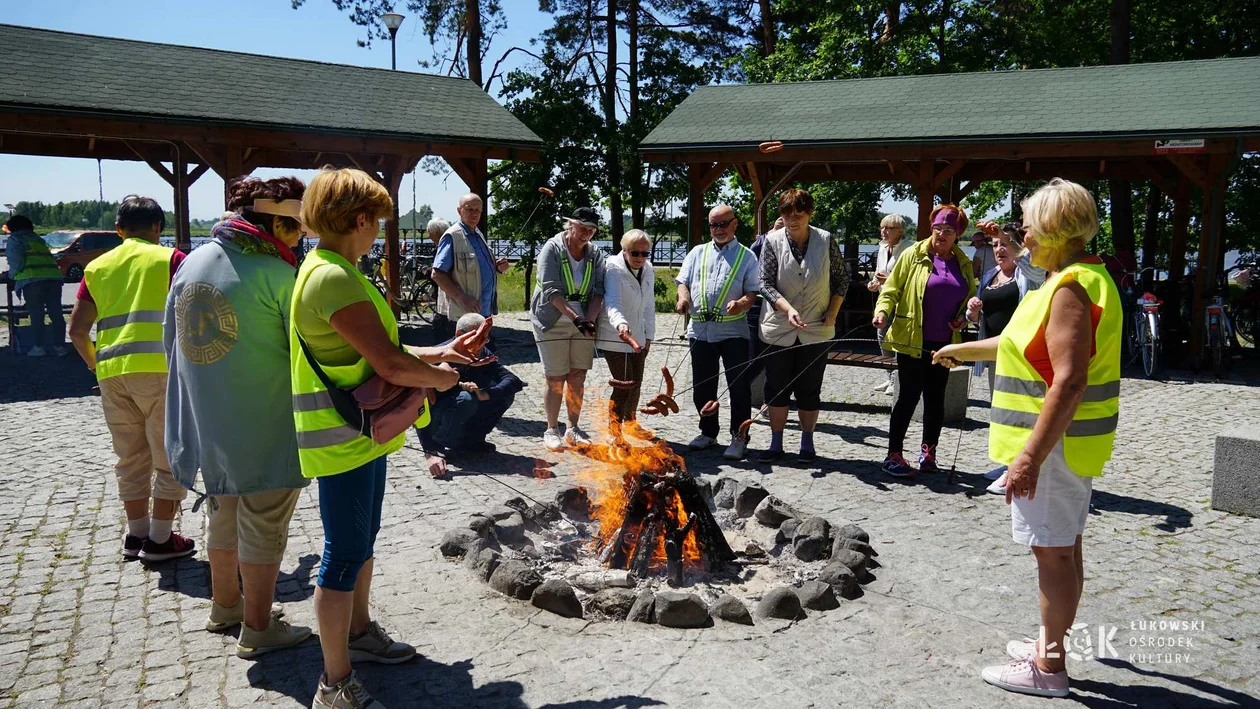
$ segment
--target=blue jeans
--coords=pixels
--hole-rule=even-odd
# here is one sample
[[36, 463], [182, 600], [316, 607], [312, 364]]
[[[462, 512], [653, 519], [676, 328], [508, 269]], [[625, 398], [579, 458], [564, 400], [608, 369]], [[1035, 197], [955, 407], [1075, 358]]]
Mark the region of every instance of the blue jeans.
[[[66, 325], [62, 311], [61, 297], [62, 293], [62, 282], [55, 280], [42, 280], [29, 283], [23, 287], [22, 294], [30, 314], [33, 345], [44, 348], [65, 345]], [[45, 325], [45, 313], [50, 323]]]
[[376, 538], [380, 528], [384, 492], [386, 485], [386, 456], [383, 455], [357, 468], [340, 474], [318, 478], [320, 513], [325, 535], [324, 548], [316, 585], [329, 590], [350, 592], [354, 590], [357, 576], [364, 563], [373, 557]]
[[516, 394], [494, 395], [488, 401], [481, 401], [472, 393], [461, 391], [456, 395], [443, 398], [430, 408], [431, 422], [427, 427], [417, 430], [426, 452], [442, 447], [458, 450], [471, 444], [484, 442], [486, 438], [513, 403]]

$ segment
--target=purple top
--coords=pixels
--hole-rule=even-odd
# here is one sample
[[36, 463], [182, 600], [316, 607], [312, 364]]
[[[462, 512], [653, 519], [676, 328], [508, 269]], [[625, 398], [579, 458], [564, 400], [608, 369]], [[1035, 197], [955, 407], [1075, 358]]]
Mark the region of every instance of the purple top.
[[968, 289], [957, 258], [945, 260], [933, 255], [933, 273], [929, 276], [923, 299], [923, 341], [940, 342], [949, 342], [952, 338], [953, 333], [949, 322], [957, 317]]

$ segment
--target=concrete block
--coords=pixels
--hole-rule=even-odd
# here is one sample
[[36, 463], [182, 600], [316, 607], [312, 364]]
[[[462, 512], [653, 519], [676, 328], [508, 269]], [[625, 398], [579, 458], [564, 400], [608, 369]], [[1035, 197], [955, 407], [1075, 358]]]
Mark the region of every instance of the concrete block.
[[1221, 434], [1216, 437], [1212, 489], [1211, 507], [1218, 510], [1260, 518], [1260, 473], [1256, 470], [1260, 457], [1260, 432], [1252, 431], [1245, 432], [1240, 429], [1227, 434]]
[[[946, 386], [944, 408], [944, 424], [950, 424], [965, 420], [968, 403], [971, 371], [971, 366], [959, 366], [951, 369]], [[923, 406], [921, 398], [911, 418], [916, 422], [922, 423]], [[899, 377], [894, 376], [893, 403], [898, 398], [900, 385]]]

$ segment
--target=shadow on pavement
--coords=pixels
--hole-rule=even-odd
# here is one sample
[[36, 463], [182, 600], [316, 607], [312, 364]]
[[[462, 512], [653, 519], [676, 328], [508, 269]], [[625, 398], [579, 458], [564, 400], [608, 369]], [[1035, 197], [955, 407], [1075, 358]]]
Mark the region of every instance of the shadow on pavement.
[[159, 576], [158, 590], [163, 591], [175, 592], [192, 598], [211, 599], [210, 578], [210, 566], [208, 561], [191, 557], [149, 564], [141, 562], [146, 570], [156, 572]]
[[[1141, 676], [1159, 678], [1183, 685], [1202, 693], [1219, 697], [1220, 701], [1198, 695], [1181, 692], [1162, 686], [1121, 685], [1088, 680], [1072, 680], [1073, 694], [1069, 697], [1088, 707], [1106, 707], [1161, 706], [1194, 707], [1256, 706], [1255, 698], [1247, 694], [1226, 688], [1208, 681], [1141, 668], [1125, 660], [1117, 658], [1097, 658], [1098, 662], [1117, 669], [1127, 670]], [[1101, 697], [1083, 696], [1075, 692], [1087, 692]]]
[[8, 347], [0, 357], [0, 403], [9, 403], [95, 396], [99, 393], [93, 390], [97, 383], [94, 373], [88, 370], [76, 353], [63, 357], [50, 356], [41, 358], [20, 357], [13, 354], [13, 347]]
[[1120, 495], [1104, 491], [1094, 490], [1091, 502], [1091, 514], [1098, 514], [1100, 510], [1165, 517], [1164, 521], [1156, 524], [1156, 528], [1165, 531], [1174, 531], [1192, 526], [1193, 513], [1186, 509], [1172, 504]]
[[319, 566], [321, 559], [318, 554], [305, 554], [299, 558], [297, 566], [290, 572], [280, 571], [276, 585], [276, 595], [278, 602], [291, 603], [305, 601], [314, 595], [315, 588], [312, 578]]

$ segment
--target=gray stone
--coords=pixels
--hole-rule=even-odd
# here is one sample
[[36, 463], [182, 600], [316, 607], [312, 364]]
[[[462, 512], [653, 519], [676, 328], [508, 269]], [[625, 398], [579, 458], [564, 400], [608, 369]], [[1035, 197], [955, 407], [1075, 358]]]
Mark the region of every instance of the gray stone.
[[1212, 480], [1211, 507], [1217, 510], [1260, 518], [1260, 477], [1256, 471], [1257, 461], [1260, 461], [1260, 428], [1244, 431], [1240, 428], [1231, 433], [1218, 435], [1215, 440], [1215, 448]]
[[529, 565], [523, 562], [514, 560], [509, 560], [501, 562], [490, 576], [489, 581], [491, 587], [505, 595], [523, 600], [529, 600], [535, 589], [543, 583], [542, 577]]
[[709, 607], [710, 616], [729, 622], [746, 625], [753, 625], [753, 618], [744, 603], [730, 594], [723, 594], [714, 601]]
[[525, 516], [527, 522], [540, 526], [544, 525], [559, 519], [560, 516], [558, 507], [548, 504], [536, 503], [529, 507], [528, 512]]
[[759, 483], [748, 483], [740, 486], [735, 494], [734, 507], [738, 516], [744, 518], [752, 516], [759, 503], [770, 494]]
[[579, 486], [569, 486], [558, 491], [555, 496], [555, 504], [564, 515], [580, 519], [588, 518], [591, 510], [591, 503], [586, 488]]
[[714, 494], [714, 503], [717, 508], [730, 509], [734, 507], [735, 503], [735, 496], [740, 484], [736, 479], [727, 476], [723, 476], [718, 478]]
[[[590, 612], [599, 614], [617, 620], [625, 620], [629, 614], [637, 599], [637, 595], [633, 590], [626, 588], [606, 588], [594, 594], [587, 602], [587, 607]], [[647, 596], [651, 598], [650, 591]]]
[[854, 572], [842, 563], [832, 561], [820, 573], [817, 580], [832, 586], [836, 593], [842, 597], [851, 598], [857, 594], [859, 588], [857, 578]]
[[498, 506], [490, 510], [488, 514], [491, 518], [497, 522], [508, 518], [514, 514], [520, 515], [519, 510], [505, 506]]
[[663, 626], [679, 628], [691, 628], [702, 627], [708, 623], [708, 609], [703, 600], [695, 594], [672, 591], [663, 591], [655, 596], [654, 613], [657, 623]]
[[799, 520], [793, 518], [789, 518], [782, 521], [776, 536], [776, 543], [783, 544], [791, 543], [796, 534], [796, 531], [799, 525]]
[[582, 606], [571, 586], [562, 580], [554, 579], [543, 582], [533, 591], [530, 601], [533, 606], [543, 609], [564, 617], [577, 618], [583, 617], [583, 611]]
[[848, 523], [834, 531], [835, 538], [849, 538], [870, 544], [870, 538], [868, 533], [856, 524]]
[[870, 544], [853, 538], [837, 537], [834, 541], [833, 550], [842, 548], [852, 550], [865, 555], [869, 558], [879, 556]]
[[831, 535], [831, 524], [824, 518], [815, 516], [807, 519], [799, 525], [794, 536], [819, 536], [825, 538], [830, 539]]
[[764, 595], [757, 605], [756, 614], [758, 618], [778, 618], [790, 620], [794, 620], [805, 617], [800, 600], [792, 587], [783, 586], [775, 588]]
[[765, 549], [755, 542], [748, 542], [745, 547], [744, 554], [745, 557], [754, 558], [764, 557], [768, 555]]
[[494, 526], [494, 532], [497, 539], [502, 542], [507, 543], [521, 542], [525, 539], [524, 522], [523, 518], [519, 513], [513, 512], [513, 514], [501, 519], [497, 520]]
[[771, 495], [765, 497], [759, 502], [754, 511], [754, 516], [758, 522], [764, 525], [777, 528], [788, 518], [797, 518], [801, 516], [795, 509], [775, 496]]
[[650, 624], [655, 622], [654, 606], [655, 604], [655, 597], [651, 591], [645, 590], [639, 592], [633, 604], [627, 614], [626, 620], [630, 621]]
[[863, 575], [867, 566], [867, 558], [863, 555], [855, 551], [848, 549], [842, 548], [833, 550], [831, 564], [839, 563], [847, 567], [860, 579]]
[[699, 477], [695, 477], [694, 482], [701, 497], [711, 511], [715, 511], [716, 507], [714, 497], [713, 485], [707, 478]]
[[838, 608], [840, 604], [831, 585], [821, 581], [805, 581], [800, 588], [796, 588], [796, 593], [803, 607], [807, 609], [824, 611]]
[[829, 552], [831, 544], [829, 539], [830, 531], [830, 524], [824, 519], [820, 517], [812, 517], [801, 523], [794, 533], [792, 540], [793, 552], [795, 556], [803, 561], [811, 562], [825, 557]]
[[465, 567], [471, 570], [483, 581], [488, 581], [501, 562], [501, 553], [487, 546], [483, 546], [474, 554], [470, 552], [465, 556], [464, 563]]
[[482, 537], [486, 537], [491, 533], [495, 520], [488, 515], [477, 513], [469, 516], [467, 524], [467, 527], [475, 532]]
[[482, 539], [473, 529], [465, 528], [453, 528], [444, 533], [439, 546], [441, 553], [448, 558], [463, 557], [471, 544]]

